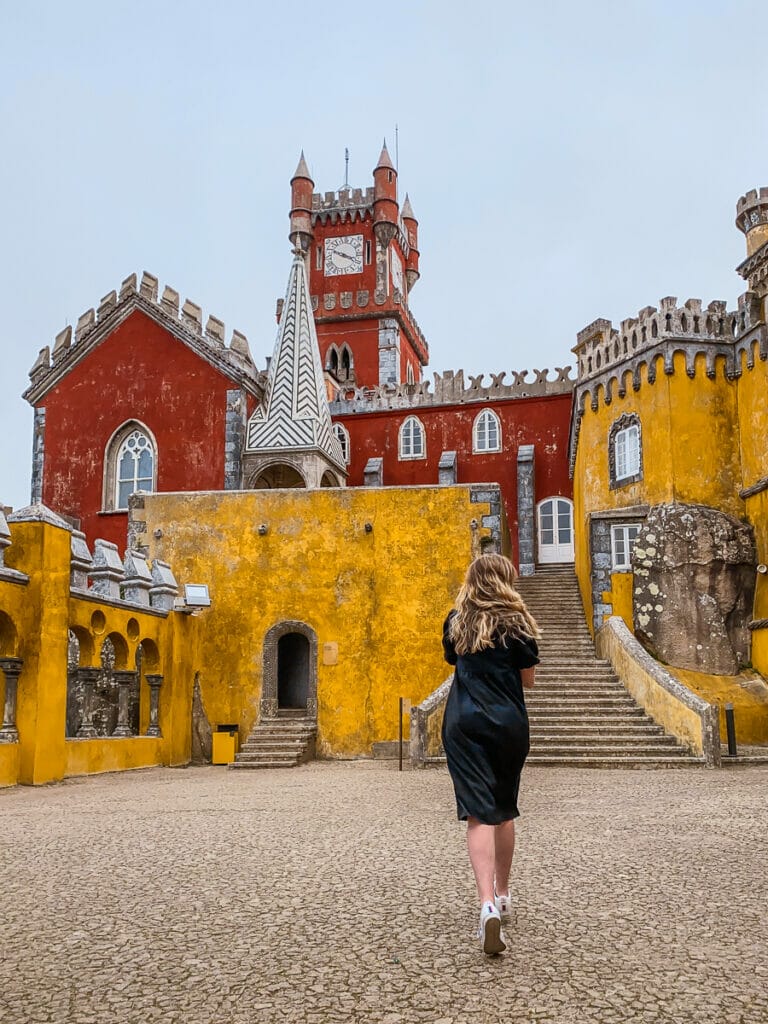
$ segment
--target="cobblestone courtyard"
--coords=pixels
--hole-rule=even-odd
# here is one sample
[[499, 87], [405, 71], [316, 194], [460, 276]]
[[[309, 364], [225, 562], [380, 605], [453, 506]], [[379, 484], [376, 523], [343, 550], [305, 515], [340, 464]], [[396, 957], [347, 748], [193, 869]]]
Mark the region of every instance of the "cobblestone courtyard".
[[392, 763], [318, 763], [288, 771], [241, 773], [209, 768], [152, 771], [71, 781], [53, 788], [0, 791], [1, 928], [0, 1019], [4, 1024], [33, 1022], [222, 1024], [360, 1022], [391, 1024], [517, 1021], [763, 1024], [768, 1020], [768, 767], [726, 770], [610, 771], [529, 769], [524, 777], [514, 891], [518, 909], [507, 956], [484, 959], [474, 938], [475, 900], [460, 826], [455, 820], [449, 777], [444, 770], [398, 773]]

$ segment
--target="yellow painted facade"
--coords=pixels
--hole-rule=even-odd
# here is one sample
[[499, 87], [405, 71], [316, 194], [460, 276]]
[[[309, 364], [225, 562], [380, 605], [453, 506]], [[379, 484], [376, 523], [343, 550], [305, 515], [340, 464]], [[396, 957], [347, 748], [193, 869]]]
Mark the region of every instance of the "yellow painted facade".
[[[70, 532], [65, 528], [41, 521], [10, 523], [12, 543], [4, 552], [6, 567], [29, 577], [25, 583], [0, 572], [0, 656], [23, 658], [17, 698], [18, 743], [0, 743], [0, 786], [49, 783], [69, 776], [187, 763], [191, 755], [193, 687], [197, 678], [210, 723], [238, 723], [241, 742], [259, 717], [265, 636], [272, 627], [287, 620], [303, 622], [317, 634], [318, 755], [334, 757], [370, 756], [373, 744], [398, 738], [398, 697], [421, 701], [446, 674], [440, 641], [442, 624], [471, 559], [481, 552], [481, 540], [490, 533], [478, 523], [491, 512], [488, 503], [471, 502], [471, 487], [449, 487], [304, 490], [146, 496], [144, 513], [153, 556], [171, 562], [179, 579], [209, 584], [213, 606], [195, 615], [146, 609], [70, 591]], [[134, 669], [139, 644], [143, 651], [139, 737], [79, 739], [65, 737], [69, 630], [79, 639], [81, 666], [100, 666], [103, 641], [112, 640], [116, 669]], [[159, 704], [162, 738], [144, 736], [149, 720], [148, 673], [163, 675]]]
[[755, 673], [747, 673], [737, 676], [712, 675], [674, 667], [668, 670], [687, 687], [710, 703], [718, 706], [719, 711], [721, 742], [727, 742], [725, 704], [733, 704], [737, 744], [764, 744], [768, 738], [768, 686], [763, 678]]
[[[197, 622], [184, 616], [139, 609], [97, 598], [72, 595], [70, 588], [70, 531], [42, 521], [10, 523], [11, 543], [4, 553], [5, 567], [27, 575], [27, 581], [6, 579], [0, 573], [0, 656], [22, 658], [23, 666], [18, 682], [16, 720], [19, 737], [18, 743], [0, 743], [0, 786], [50, 783], [69, 776], [166, 764], [180, 764], [189, 761], [193, 667], [197, 651]], [[70, 629], [80, 641], [80, 665], [99, 666], [102, 644], [108, 636], [114, 643], [117, 668], [134, 669], [138, 645], [143, 649], [141, 704], [142, 731], [148, 724], [149, 692], [144, 676], [149, 672], [163, 675], [158, 715], [163, 738], [146, 737], [84, 739], [66, 738], [67, 656]], [[0, 697], [5, 701], [4, 682], [0, 672]]]
[[263, 679], [263, 644], [269, 630], [283, 622], [299, 621], [312, 629], [318, 640], [317, 692], [318, 756], [369, 756], [373, 744], [398, 738], [398, 699], [402, 696], [417, 704], [446, 676], [440, 640], [442, 625], [471, 558], [480, 553], [480, 538], [489, 531], [474, 528], [490, 506], [471, 502], [469, 486], [300, 490], [194, 494], [154, 494], [146, 498], [143, 513], [151, 555], [171, 563], [179, 579], [209, 584], [212, 606], [199, 616], [205, 639], [198, 673], [203, 701], [210, 723], [238, 723], [242, 743], [258, 718]]

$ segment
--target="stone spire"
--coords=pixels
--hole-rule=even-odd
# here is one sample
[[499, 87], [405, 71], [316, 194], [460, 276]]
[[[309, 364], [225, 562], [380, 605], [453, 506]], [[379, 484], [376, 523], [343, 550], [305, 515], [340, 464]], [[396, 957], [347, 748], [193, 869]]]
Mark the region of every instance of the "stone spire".
[[396, 170], [392, 162], [387, 148], [386, 139], [383, 142], [383, 147], [377, 164], [375, 170], [382, 168], [394, 171]]
[[270, 364], [264, 399], [249, 421], [243, 463], [245, 486], [304, 486], [341, 485], [345, 480], [347, 471], [340, 443], [333, 431], [324, 381], [303, 256], [298, 248], [295, 253], [274, 351]]

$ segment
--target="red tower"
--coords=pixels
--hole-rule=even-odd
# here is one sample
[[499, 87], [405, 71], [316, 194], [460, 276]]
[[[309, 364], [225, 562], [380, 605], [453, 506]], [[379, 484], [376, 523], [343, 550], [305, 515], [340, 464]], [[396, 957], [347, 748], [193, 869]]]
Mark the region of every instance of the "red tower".
[[397, 174], [385, 144], [373, 173], [374, 185], [365, 189], [343, 187], [336, 192], [316, 193], [303, 154], [291, 182], [290, 240], [307, 255], [310, 288], [323, 367], [343, 385], [371, 386], [419, 381], [429, 356], [427, 343], [409, 308], [409, 293], [418, 278], [417, 222], [407, 197], [402, 212], [399, 208]]

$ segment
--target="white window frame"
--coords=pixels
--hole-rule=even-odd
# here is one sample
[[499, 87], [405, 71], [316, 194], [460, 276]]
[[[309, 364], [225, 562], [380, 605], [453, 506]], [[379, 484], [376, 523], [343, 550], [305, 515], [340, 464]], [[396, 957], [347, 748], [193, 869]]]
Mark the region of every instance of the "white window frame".
[[614, 455], [615, 477], [617, 482], [639, 475], [640, 469], [640, 443], [639, 428], [637, 424], [632, 424], [617, 432], [614, 438]]
[[121, 506], [119, 502], [120, 481], [119, 472], [120, 460], [127, 441], [137, 431], [147, 439], [152, 458], [152, 471], [151, 486], [143, 489], [150, 492], [156, 491], [158, 467], [158, 447], [156, 439], [150, 429], [139, 420], [127, 420], [113, 434], [106, 446], [104, 460], [102, 502], [102, 510], [109, 512], [127, 512], [127, 506]]
[[[490, 452], [500, 452], [502, 447], [502, 436], [500, 419], [494, 411], [486, 408], [479, 413], [473, 422], [473, 454], [484, 454]], [[489, 444], [489, 423], [495, 424], [496, 436], [496, 445]]]
[[334, 433], [338, 440], [341, 446], [345, 464], [349, 465], [351, 460], [350, 449], [350, 434], [343, 424], [339, 423], [333, 423], [333, 429]]
[[399, 431], [398, 457], [401, 461], [426, 459], [427, 455], [426, 448], [426, 436], [423, 424], [416, 416], [409, 416], [401, 425]]
[[[642, 523], [623, 523], [611, 526], [611, 563], [613, 572], [630, 572], [632, 548], [640, 532]], [[635, 531], [631, 538], [630, 531]]]

